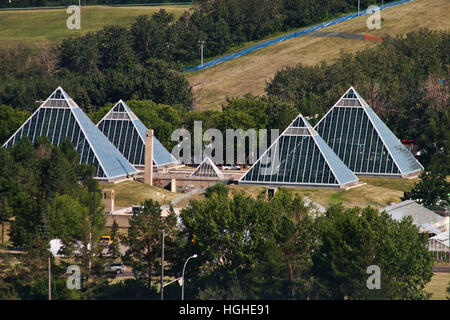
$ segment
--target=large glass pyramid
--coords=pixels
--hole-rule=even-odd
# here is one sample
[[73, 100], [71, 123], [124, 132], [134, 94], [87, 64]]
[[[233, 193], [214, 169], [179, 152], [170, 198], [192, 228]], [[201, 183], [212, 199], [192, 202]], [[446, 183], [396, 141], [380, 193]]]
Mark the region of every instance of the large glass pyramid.
[[347, 91], [319, 122], [315, 127], [316, 130], [340, 158], [356, 175], [375, 175], [408, 177], [416, 175], [424, 169], [421, 165], [385, 124], [381, 120], [352, 86]]
[[190, 176], [193, 177], [200, 177], [215, 178], [219, 178], [219, 179], [223, 178], [223, 174], [221, 172], [209, 157], [206, 157], [193, 172]]
[[246, 173], [239, 181], [240, 184], [253, 184], [272, 185], [295, 186], [316, 186], [348, 188], [357, 184], [358, 179], [344, 164], [317, 133], [303, 116], [299, 115]]
[[66, 137], [70, 137], [71, 141], [78, 153], [80, 158], [80, 163], [91, 164], [96, 168], [96, 178], [108, 180], [129, 176], [138, 172], [136, 170], [110, 142], [64, 90], [59, 86], [41, 105], [32, 115], [8, 140], [3, 147], [9, 148], [19, 141], [23, 136], [28, 136], [31, 141], [36, 141], [39, 136], [43, 135], [48, 137], [52, 144], [58, 146], [64, 141]]
[[[120, 99], [113, 107], [97, 125], [97, 126], [103, 133], [129, 161], [135, 166], [145, 166], [145, 133], [147, 128], [124, 102]], [[177, 164], [177, 160], [160, 142], [155, 136], [154, 138], [154, 153], [153, 157], [155, 166], [160, 166], [172, 164]]]

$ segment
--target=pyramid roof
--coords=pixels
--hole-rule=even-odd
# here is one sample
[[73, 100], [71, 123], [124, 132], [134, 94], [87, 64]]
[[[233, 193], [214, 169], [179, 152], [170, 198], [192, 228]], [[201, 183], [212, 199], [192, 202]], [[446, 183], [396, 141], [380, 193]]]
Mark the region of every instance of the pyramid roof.
[[346, 187], [354, 184], [358, 179], [345, 165], [318, 134], [304, 117], [300, 113], [246, 173], [239, 181], [240, 184], [256, 184], [298, 186], [306, 185], [317, 186]]
[[352, 86], [346, 92], [315, 126], [316, 130], [333, 150], [352, 171], [357, 174], [405, 176], [422, 171], [423, 167], [408, 150]]
[[190, 176], [193, 177], [212, 177], [223, 178], [223, 174], [221, 172], [214, 163], [209, 157], [205, 157], [204, 159], [198, 166], [191, 174]]
[[80, 156], [80, 163], [91, 164], [97, 168], [96, 177], [100, 179], [113, 179], [131, 175], [136, 173], [136, 170], [111, 143], [102, 133], [68, 94], [62, 87], [58, 87], [40, 106], [29, 118], [6, 142], [3, 146], [7, 148], [18, 142], [23, 137], [27, 135], [32, 142], [36, 141], [39, 136], [44, 135], [48, 137], [52, 144], [58, 146], [64, 141], [66, 137], [70, 138], [72, 143]]
[[[131, 163], [136, 166], [141, 166], [145, 165], [145, 133], [148, 129], [126, 104], [124, 101], [120, 100], [110, 110], [97, 125], [97, 126], [103, 133], [129, 161]], [[166, 149], [156, 137], [154, 137], [154, 153], [153, 157], [155, 166], [159, 166], [178, 163], [174, 156]]]

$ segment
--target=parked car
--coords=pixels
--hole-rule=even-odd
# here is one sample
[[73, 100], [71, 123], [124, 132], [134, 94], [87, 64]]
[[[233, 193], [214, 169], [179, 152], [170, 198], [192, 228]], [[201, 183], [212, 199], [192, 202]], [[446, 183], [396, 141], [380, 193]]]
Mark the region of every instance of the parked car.
[[240, 170], [240, 166], [234, 164], [230, 164], [232, 165], [224, 166], [223, 165], [222, 170]]
[[105, 265], [105, 272], [109, 273], [113, 273], [120, 274], [125, 271], [125, 265], [121, 262], [115, 262]]

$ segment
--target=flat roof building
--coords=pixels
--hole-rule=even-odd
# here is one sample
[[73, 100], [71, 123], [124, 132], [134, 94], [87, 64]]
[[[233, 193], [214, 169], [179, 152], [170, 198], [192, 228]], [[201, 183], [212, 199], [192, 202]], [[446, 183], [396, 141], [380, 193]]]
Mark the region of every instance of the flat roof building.
[[357, 175], [395, 176], [402, 177], [414, 177], [424, 170], [422, 166], [401, 142], [383, 122], [354, 88], [350, 87], [347, 91], [316, 125], [315, 129], [346, 165]]
[[384, 211], [388, 213], [393, 219], [399, 221], [406, 217], [410, 216], [413, 220], [413, 224], [417, 226], [420, 232], [432, 234], [438, 234], [442, 232], [448, 232], [449, 224], [449, 217], [443, 217], [436, 213], [424, 207], [415, 201], [413, 200], [407, 200], [402, 202], [386, 207], [380, 210], [380, 212]]

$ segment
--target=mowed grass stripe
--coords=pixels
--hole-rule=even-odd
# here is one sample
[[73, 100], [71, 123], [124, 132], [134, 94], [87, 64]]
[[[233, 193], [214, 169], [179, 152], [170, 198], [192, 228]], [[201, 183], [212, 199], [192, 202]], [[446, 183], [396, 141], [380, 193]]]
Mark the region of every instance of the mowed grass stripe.
[[111, 7], [93, 6], [83, 7], [81, 11], [81, 30], [69, 30], [65, 24], [70, 15], [66, 13], [66, 9], [0, 11], [0, 41], [17, 41], [36, 42], [42, 40], [58, 41], [71, 36], [82, 35], [90, 31], [98, 30], [102, 28], [106, 25], [115, 25], [128, 26], [132, 24], [139, 15], [145, 14], [150, 15], [162, 9], [174, 14], [177, 19], [187, 10], [192, 6], [189, 5], [164, 5], [160, 6]]

